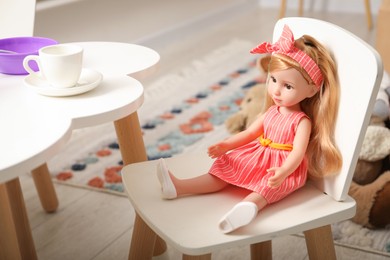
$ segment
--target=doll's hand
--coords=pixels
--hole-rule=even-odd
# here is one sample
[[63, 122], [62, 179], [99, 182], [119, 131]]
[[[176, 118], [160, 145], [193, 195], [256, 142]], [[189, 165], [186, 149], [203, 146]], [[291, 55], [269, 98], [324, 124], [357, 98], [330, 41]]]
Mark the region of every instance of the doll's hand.
[[280, 167], [272, 167], [268, 169], [267, 172], [273, 172], [274, 174], [273, 176], [268, 179], [268, 186], [272, 188], [276, 188], [280, 186], [282, 184], [286, 177], [287, 176], [284, 170]]
[[225, 143], [221, 142], [210, 146], [208, 149], [208, 155], [212, 158], [216, 158], [224, 154], [228, 151], [227, 145]]

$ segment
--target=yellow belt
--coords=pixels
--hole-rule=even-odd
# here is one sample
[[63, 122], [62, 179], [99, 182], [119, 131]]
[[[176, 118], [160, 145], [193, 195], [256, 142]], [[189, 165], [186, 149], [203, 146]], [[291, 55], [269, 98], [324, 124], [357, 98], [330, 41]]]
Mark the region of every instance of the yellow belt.
[[264, 139], [263, 134], [259, 137], [259, 141], [262, 146], [267, 147], [275, 148], [275, 149], [291, 151], [293, 148], [293, 146], [289, 144], [281, 144], [272, 142], [272, 140], [268, 139]]

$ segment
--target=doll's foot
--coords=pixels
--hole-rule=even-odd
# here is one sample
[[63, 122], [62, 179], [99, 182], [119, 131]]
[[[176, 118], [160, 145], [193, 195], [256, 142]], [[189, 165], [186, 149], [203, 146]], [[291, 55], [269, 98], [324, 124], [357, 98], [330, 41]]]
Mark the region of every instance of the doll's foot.
[[248, 224], [256, 217], [258, 212], [258, 208], [256, 204], [252, 202], [245, 201], [241, 202], [240, 202], [233, 207], [225, 216], [223, 216], [219, 223], [219, 227], [223, 233], [228, 233]]
[[172, 181], [167, 167], [163, 158], [161, 158], [158, 163], [157, 168], [157, 175], [161, 185], [162, 193], [161, 195], [163, 199], [175, 199], [177, 196], [176, 189]]

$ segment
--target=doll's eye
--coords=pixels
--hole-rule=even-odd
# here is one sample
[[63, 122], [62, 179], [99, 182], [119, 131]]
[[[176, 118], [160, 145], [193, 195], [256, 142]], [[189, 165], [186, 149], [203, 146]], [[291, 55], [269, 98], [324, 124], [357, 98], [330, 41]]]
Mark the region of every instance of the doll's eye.
[[285, 88], [289, 90], [293, 89], [293, 86], [289, 85], [290, 84], [285, 84]]
[[272, 76], [270, 76], [271, 79], [273, 83], [276, 83], [276, 79]]

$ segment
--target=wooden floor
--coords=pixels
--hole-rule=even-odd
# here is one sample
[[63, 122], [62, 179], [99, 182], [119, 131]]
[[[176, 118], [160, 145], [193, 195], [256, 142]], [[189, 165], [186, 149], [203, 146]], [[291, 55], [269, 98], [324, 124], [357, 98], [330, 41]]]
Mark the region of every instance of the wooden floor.
[[[60, 185], [55, 185], [60, 203], [58, 211], [53, 214], [46, 214], [41, 207], [31, 178], [27, 173], [21, 180], [28, 214], [39, 259], [45, 260], [86, 259], [104, 260], [109, 259], [127, 259], [134, 217], [134, 212], [127, 198], [123, 197]], [[265, 39], [270, 39], [273, 26], [277, 19], [278, 10], [261, 10], [257, 8], [253, 9], [242, 14], [232, 15], [223, 20], [216, 21], [205, 29], [195, 26], [190, 27], [191, 33], [183, 34], [180, 40], [154, 47], [162, 56], [159, 72], [144, 81], [145, 88], [153, 80], [167, 73], [173, 73], [197, 57], [201, 56], [215, 48], [219, 47], [233, 38], [249, 40], [257, 43]], [[332, 14], [326, 13], [306, 13], [305, 15], [330, 21], [351, 31], [371, 44], [374, 44], [375, 30], [368, 31], [364, 14]], [[295, 236], [288, 236], [274, 240], [273, 246], [274, 259], [308, 259], [305, 243], [302, 238]], [[349, 260], [368, 259], [373, 260], [386, 259], [382, 256], [338, 246], [336, 248], [338, 259]], [[224, 252], [216, 252], [213, 259], [249, 259], [249, 247], [240, 255], [235, 254], [237, 248]], [[168, 256], [172, 259], [180, 259], [179, 253], [169, 247]], [[169, 15], [170, 8], [166, 11], [159, 9], [159, 15]], [[287, 15], [295, 15], [296, 11], [288, 11]], [[117, 34], [130, 33], [118, 29]], [[35, 28], [39, 31], [45, 28]], [[72, 36], [77, 35], [76, 30]], [[63, 40], [67, 41], [65, 35]], [[110, 20], [105, 16], [106, 21]]]

